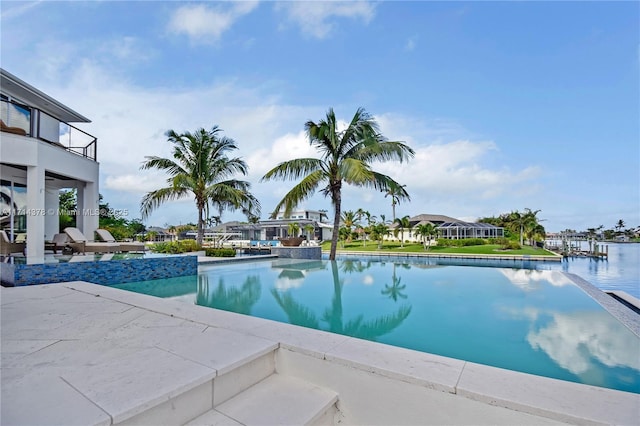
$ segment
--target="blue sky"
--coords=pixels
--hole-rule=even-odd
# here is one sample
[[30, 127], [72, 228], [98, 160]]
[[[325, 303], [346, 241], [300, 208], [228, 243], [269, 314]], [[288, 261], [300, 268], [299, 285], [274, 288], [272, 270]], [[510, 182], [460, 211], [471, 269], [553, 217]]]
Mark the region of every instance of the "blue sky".
[[[218, 125], [239, 145], [238, 154], [250, 165], [249, 180], [266, 216], [295, 182], [259, 182], [264, 173], [281, 161], [314, 154], [304, 136], [304, 122], [323, 118], [329, 106], [346, 122], [360, 105], [376, 117], [386, 138], [404, 141], [416, 151], [416, 158], [407, 164], [382, 164], [375, 167], [406, 185], [412, 200], [397, 206], [397, 216], [431, 213], [469, 219], [530, 208], [538, 211], [548, 231], [604, 226], [611, 229], [620, 218], [629, 226], [640, 226], [640, 4], [636, 2], [58, 2], [1, 2], [2, 67], [93, 120], [78, 126], [99, 138], [100, 191], [112, 207], [129, 210], [130, 218], [139, 217], [139, 203], [143, 193], [164, 185], [164, 175], [138, 169], [145, 155], [170, 155], [164, 132], [169, 129], [182, 131]], [[391, 218], [390, 200], [381, 193], [346, 187], [343, 209], [362, 209]], [[161, 206], [147, 222], [152, 225], [176, 224], [196, 221], [195, 205], [190, 199]], [[331, 210], [329, 200], [317, 195], [300, 207]], [[244, 219], [240, 213], [225, 213], [223, 220]]]

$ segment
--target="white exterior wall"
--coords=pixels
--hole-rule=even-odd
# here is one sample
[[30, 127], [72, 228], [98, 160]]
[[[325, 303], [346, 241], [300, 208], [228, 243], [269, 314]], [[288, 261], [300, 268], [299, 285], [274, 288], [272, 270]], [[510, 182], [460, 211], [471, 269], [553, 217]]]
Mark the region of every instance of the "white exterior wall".
[[37, 262], [44, 254], [44, 241], [51, 239], [58, 231], [58, 202], [57, 191], [61, 188], [60, 183], [48, 185], [45, 179], [45, 172], [55, 173], [70, 178], [69, 185], [78, 188], [78, 227], [89, 239], [93, 239], [94, 232], [98, 225], [98, 196], [99, 163], [66, 151], [62, 148], [33, 138], [6, 133], [2, 133], [0, 140], [0, 157], [5, 165], [27, 166], [26, 172], [14, 168], [2, 167], [1, 174], [3, 179], [27, 185], [27, 254], [29, 261]]

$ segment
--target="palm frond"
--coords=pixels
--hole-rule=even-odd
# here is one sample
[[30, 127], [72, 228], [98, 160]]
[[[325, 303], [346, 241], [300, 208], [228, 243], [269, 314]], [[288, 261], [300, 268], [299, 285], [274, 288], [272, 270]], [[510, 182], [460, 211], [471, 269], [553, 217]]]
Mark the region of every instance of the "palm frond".
[[357, 158], [367, 163], [376, 161], [380, 162], [391, 161], [405, 162], [414, 157], [415, 151], [411, 148], [402, 142], [396, 141], [385, 141], [368, 144], [360, 144], [357, 148], [350, 152], [350, 156]]
[[146, 159], [147, 159], [140, 167], [141, 171], [142, 170], [156, 169], [166, 171], [169, 175], [173, 176], [187, 172], [181, 166], [181, 165], [172, 160], [155, 156], [147, 156]]
[[316, 170], [305, 177], [287, 193], [274, 209], [271, 215], [272, 218], [277, 216], [278, 212], [284, 210], [286, 216], [299, 204], [313, 195], [322, 181], [326, 180], [326, 176], [324, 172], [320, 170]]
[[356, 186], [360, 186], [374, 179], [374, 175], [369, 165], [359, 160], [351, 158], [345, 158], [340, 164], [340, 174], [345, 182]]
[[298, 179], [303, 176], [317, 171], [322, 169], [322, 161], [314, 158], [301, 158], [282, 162], [268, 172], [262, 177], [261, 181], [275, 180], [280, 179], [278, 180]]
[[141, 202], [140, 212], [143, 219], [147, 218], [153, 210], [154, 210], [160, 205], [167, 201], [182, 198], [190, 193], [186, 189], [170, 187], [168, 188], [162, 188], [145, 194]]
[[282, 294], [275, 289], [272, 289], [271, 292], [277, 303], [280, 306], [287, 316], [289, 323], [310, 328], [319, 329], [319, 321], [310, 309], [296, 302], [289, 293]]
[[410, 305], [402, 305], [395, 314], [387, 315], [375, 319], [370, 321], [364, 322], [361, 315], [354, 320], [349, 321], [344, 327], [344, 333], [350, 336], [372, 340], [390, 332], [403, 323], [410, 313], [412, 309]]

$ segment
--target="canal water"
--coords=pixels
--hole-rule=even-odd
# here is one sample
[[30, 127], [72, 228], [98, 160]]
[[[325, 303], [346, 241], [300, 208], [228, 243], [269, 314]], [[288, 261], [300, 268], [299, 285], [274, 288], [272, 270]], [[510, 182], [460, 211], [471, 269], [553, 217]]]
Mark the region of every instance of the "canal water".
[[[600, 289], [605, 290], [620, 290], [640, 299], [640, 243], [598, 243], [602, 246], [608, 246], [608, 258], [602, 259], [582, 257], [566, 258], [560, 263], [545, 262], [536, 269], [559, 270], [578, 275]], [[583, 241], [583, 249], [588, 249], [588, 243]]]

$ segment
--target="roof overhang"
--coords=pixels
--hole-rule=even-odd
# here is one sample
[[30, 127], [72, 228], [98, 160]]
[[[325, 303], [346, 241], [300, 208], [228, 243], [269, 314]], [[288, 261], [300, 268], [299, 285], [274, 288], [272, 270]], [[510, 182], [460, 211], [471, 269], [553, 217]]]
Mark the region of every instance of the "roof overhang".
[[39, 109], [62, 121], [69, 122], [84, 122], [88, 123], [92, 121], [41, 91], [1, 68], [0, 69], [0, 85], [2, 92], [10, 95], [31, 106]]

